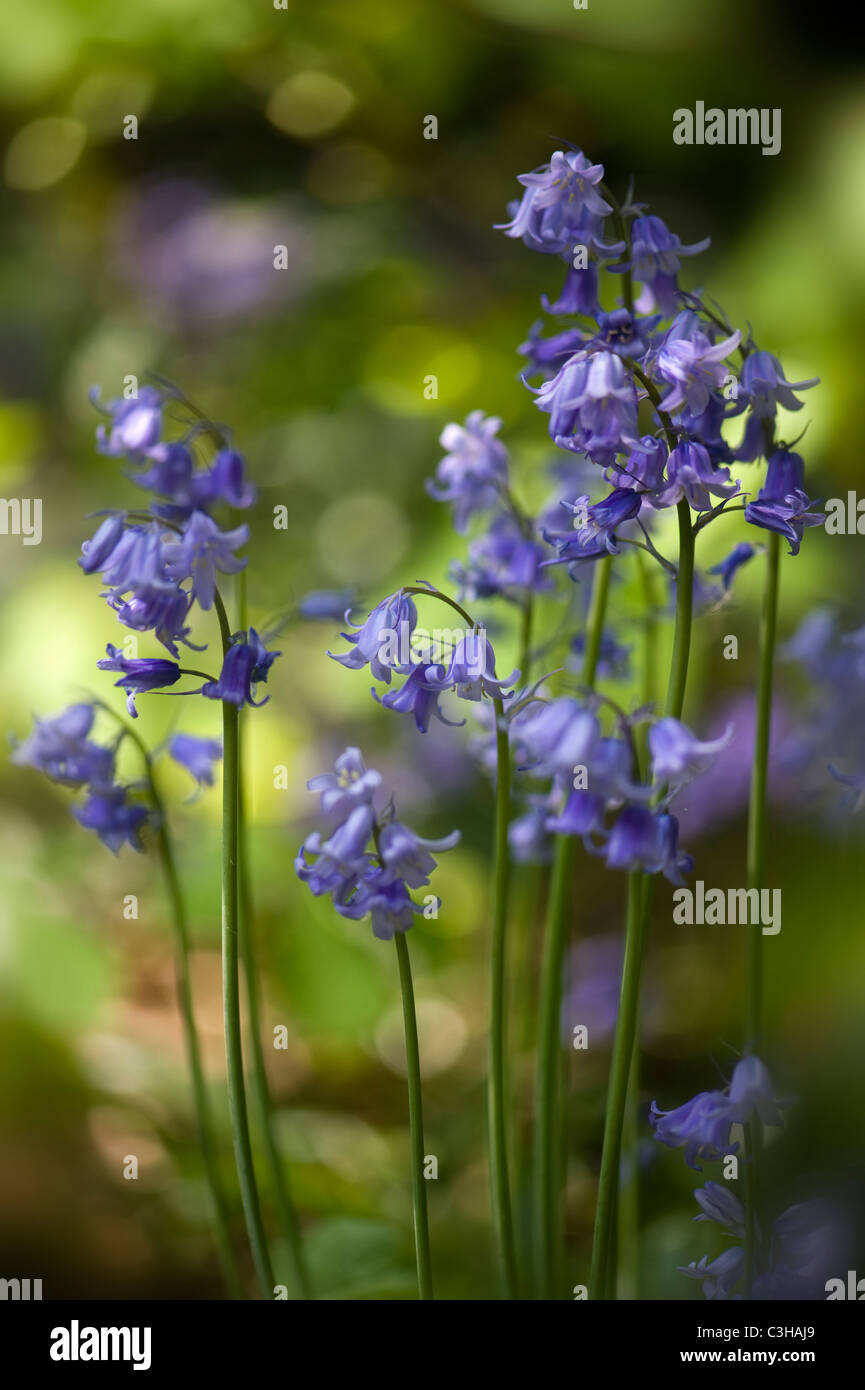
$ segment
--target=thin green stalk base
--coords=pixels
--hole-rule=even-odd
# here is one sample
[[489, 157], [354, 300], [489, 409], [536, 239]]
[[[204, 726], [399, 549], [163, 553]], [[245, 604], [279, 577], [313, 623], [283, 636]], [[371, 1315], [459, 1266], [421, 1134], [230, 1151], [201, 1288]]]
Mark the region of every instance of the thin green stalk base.
[[222, 941], [223, 1001], [228, 1093], [235, 1158], [249, 1240], [262, 1298], [273, 1299], [274, 1279], [261, 1214], [250, 1141], [244, 1076], [239, 996], [238, 921], [238, 796], [239, 774], [238, 709], [223, 700], [223, 769], [222, 884]]
[[488, 1097], [489, 1148], [491, 1195], [502, 1290], [507, 1300], [518, 1297], [517, 1267], [509, 1177], [505, 1062], [506, 1052], [505, 1022], [506, 958], [506, 937], [510, 863], [509, 859], [508, 832], [510, 816], [510, 761], [508, 731], [504, 724], [502, 701], [496, 700], [494, 704], [496, 723], [497, 771], [493, 881], [493, 924], [491, 948], [490, 1042]]
[[416, 1014], [408, 944], [404, 933], [397, 932], [394, 937], [399, 967], [404, 1025], [409, 1106], [413, 1214], [419, 1299], [430, 1300], [434, 1299], [428, 1220], [426, 1184], [423, 1171], [425, 1162], [423, 1130], [422, 1094]]

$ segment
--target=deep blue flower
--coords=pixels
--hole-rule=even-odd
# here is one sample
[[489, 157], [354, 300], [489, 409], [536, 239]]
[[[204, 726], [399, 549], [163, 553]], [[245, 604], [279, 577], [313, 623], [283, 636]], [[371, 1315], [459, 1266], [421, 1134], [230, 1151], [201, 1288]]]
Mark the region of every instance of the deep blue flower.
[[152, 815], [144, 804], [128, 801], [129, 789], [120, 785], [91, 791], [83, 805], [72, 807], [72, 813], [84, 828], [95, 831], [101, 841], [115, 854], [127, 842], [137, 851], [144, 850], [139, 834]]
[[201, 692], [206, 698], [225, 701], [240, 707], [246, 703], [257, 708], [267, 702], [269, 695], [259, 702], [253, 698], [253, 689], [260, 683], [266, 681], [270, 666], [281, 653], [267, 649], [254, 629], [250, 628], [247, 641], [245, 633], [235, 634], [238, 639], [232, 643], [225, 654], [219, 679], [205, 683]]
[[661, 872], [672, 884], [681, 885], [693, 866], [693, 857], [678, 850], [678, 822], [675, 816], [664, 813], [656, 813], [643, 806], [630, 804], [622, 810], [610, 832], [604, 854], [607, 867], [631, 872], [639, 870], [648, 873]]
[[436, 500], [454, 503], [454, 527], [459, 532], [465, 531], [470, 518], [477, 513], [488, 510], [498, 502], [508, 482], [507, 451], [497, 436], [502, 421], [494, 417], [486, 417], [481, 410], [469, 413], [464, 426], [453, 423], [447, 424], [440, 437], [440, 442], [446, 453], [437, 466], [435, 478], [426, 481], [428, 494]]
[[[441, 691], [451, 687], [443, 681], [444, 667], [415, 665], [404, 684], [398, 689], [389, 690], [382, 697], [372, 688], [373, 697], [385, 707], [399, 713], [409, 713], [413, 716], [417, 729], [421, 732], [427, 732], [431, 719], [436, 718], [441, 722], [456, 727], [458, 722], [447, 719], [438, 704]], [[429, 671], [437, 675], [439, 683], [434, 686], [427, 681]]]
[[603, 165], [591, 165], [580, 150], [556, 151], [547, 164], [518, 177], [526, 189], [511, 222], [501, 226], [507, 236], [522, 239], [529, 248], [547, 253], [560, 253], [581, 244], [598, 244], [603, 220], [613, 210], [596, 189], [604, 177]]
[[564, 563], [594, 559], [607, 553], [618, 554], [616, 530], [638, 515], [642, 504], [642, 494], [631, 488], [616, 488], [598, 503], [591, 504], [587, 495], [577, 498], [574, 503], [562, 503], [563, 508], [574, 516], [574, 529], [570, 531], [544, 531], [544, 539], [557, 550], [557, 560], [546, 563]]
[[655, 1101], [651, 1103], [649, 1118], [657, 1140], [669, 1148], [684, 1148], [685, 1161], [690, 1167], [700, 1171], [695, 1159], [714, 1161], [725, 1155], [737, 1152], [738, 1145], [729, 1141], [732, 1121], [729, 1100], [724, 1091], [700, 1092], [681, 1106], [666, 1112], [660, 1110]]
[[578, 836], [582, 838], [603, 831], [604, 825], [605, 797], [585, 790], [571, 789], [563, 809], [559, 814], [550, 816], [545, 820], [545, 827], [548, 832]]
[[814, 505], [804, 490], [804, 463], [800, 455], [786, 450], [777, 450], [770, 457], [765, 481], [755, 501], [745, 504], [745, 518], [753, 525], [781, 534], [790, 542], [790, 555], [798, 554], [805, 528], [825, 524], [824, 513], [809, 510]]
[[601, 312], [598, 296], [598, 269], [595, 261], [589, 261], [584, 268], [569, 266], [561, 293], [557, 301], [551, 303], [546, 296], [542, 296], [541, 303], [547, 312], [554, 315], [580, 315], [594, 318]]
[[16, 746], [11, 754], [11, 761], [18, 766], [28, 766], [47, 775], [51, 780], [73, 787], [85, 785], [106, 786], [112, 784], [114, 768], [114, 749], [100, 746], [88, 737], [94, 721], [95, 711], [92, 704], [80, 703], [69, 706], [58, 715], [44, 719], [35, 719], [33, 731], [24, 742]]
[[[617, 461], [605, 470], [605, 477], [618, 489], [630, 488], [651, 494], [662, 492], [665, 485], [664, 473], [668, 456], [666, 444], [662, 440], [645, 434], [637, 441], [629, 452], [625, 461]], [[651, 495], [648, 500], [653, 503]]]
[[417, 625], [417, 608], [411, 596], [399, 591], [381, 601], [354, 633], [341, 634], [355, 649], [344, 654], [327, 654], [350, 670], [358, 670], [368, 664], [374, 679], [390, 684], [392, 670], [403, 675], [411, 664], [411, 637]]
[[424, 908], [413, 902], [403, 879], [391, 877], [388, 871], [377, 867], [373, 867], [368, 870], [348, 902], [335, 902], [336, 909], [341, 916], [354, 920], [370, 916], [374, 935], [381, 940], [391, 940], [397, 932], [404, 932], [411, 928], [415, 915], [423, 915]]
[[707, 451], [702, 444], [694, 441], [681, 441], [670, 453], [667, 466], [668, 486], [657, 500], [660, 505], [669, 505], [680, 500], [684, 496], [695, 511], [709, 511], [715, 504], [712, 498], [728, 498], [738, 493], [741, 484], [731, 481], [729, 470], [723, 467], [714, 467]]
[[431, 851], [442, 852], [454, 847], [461, 838], [458, 829], [438, 840], [423, 839], [408, 827], [396, 821], [391, 821], [382, 828], [378, 837], [378, 851], [384, 866], [391, 875], [402, 878], [409, 888], [418, 888], [429, 883], [429, 876], [437, 865]]
[[528, 339], [518, 347], [518, 353], [527, 359], [527, 365], [522, 374], [524, 379], [538, 373], [547, 381], [558, 372], [561, 367], [583, 348], [586, 340], [582, 330], [571, 328], [543, 337], [544, 323], [538, 320], [530, 329]]
[[[678, 307], [677, 294], [678, 290], [677, 277], [680, 266], [680, 256], [698, 254], [709, 246], [710, 238], [688, 246], [682, 245], [680, 238], [669, 229], [660, 217], [652, 215], [635, 217], [631, 230], [631, 268], [634, 279], [648, 287], [659, 309], [665, 317], [674, 314]], [[610, 268], [614, 270], [626, 269], [625, 265]]]
[[766, 351], [759, 350], [749, 353], [743, 364], [740, 379], [740, 389], [747, 396], [754, 414], [761, 418], [774, 418], [778, 404], [787, 410], [796, 411], [802, 408], [803, 403], [795, 397], [794, 392], [812, 388], [818, 384], [820, 379], [816, 378], [795, 382], [788, 382], [785, 378], [780, 362], [774, 355]]
[[116, 612], [121, 623], [133, 630], [140, 631], [153, 631], [157, 639], [162, 643], [175, 659], [179, 657], [177, 643], [195, 647], [188, 641], [190, 629], [186, 623], [193, 601], [192, 596], [178, 586], [167, 588], [159, 587], [141, 587], [132, 591], [128, 598], [113, 591], [107, 595], [108, 603]]
[[224, 533], [206, 513], [195, 510], [185, 524], [180, 540], [167, 542], [164, 547], [164, 556], [167, 572], [176, 582], [192, 579], [191, 592], [205, 611], [213, 606], [217, 572], [234, 575], [246, 567], [248, 561], [233, 554], [235, 550], [246, 544], [249, 538], [249, 527], [245, 524]]
[[546, 774], [572, 782], [575, 767], [589, 767], [599, 751], [601, 739], [600, 726], [595, 714], [571, 697], [562, 697], [548, 702], [538, 702], [531, 705], [511, 725], [511, 739], [516, 745], [519, 761], [538, 775]]
[[653, 331], [660, 321], [660, 315], [640, 317], [623, 308], [618, 308], [609, 313], [597, 312], [598, 332], [586, 341], [586, 346], [603, 349], [618, 354], [623, 357], [639, 360], [646, 356], [653, 342]]
[[593, 461], [605, 466], [612, 463], [616, 452], [637, 444], [637, 395], [635, 385], [621, 358], [614, 352], [600, 351], [588, 355], [578, 352], [550, 381], [537, 388], [536, 406], [550, 416], [549, 433], [559, 446], [589, 454]]
[[724, 591], [728, 592], [737, 571], [758, 553], [753, 546], [746, 542], [740, 542], [733, 549], [722, 561], [709, 569], [708, 573], [721, 575]]
[[98, 669], [122, 672], [121, 679], [114, 684], [125, 690], [127, 697], [127, 710], [133, 718], [138, 717], [134, 699], [137, 695], [172, 686], [179, 680], [181, 673], [177, 663], [163, 658], [125, 658], [119, 648], [108, 643], [106, 650], [109, 656], [97, 662]]
[[169, 743], [169, 753], [173, 760], [188, 770], [199, 785], [213, 786], [214, 781], [214, 763], [222, 758], [222, 745], [219, 740], [202, 738], [187, 734], [174, 734]]

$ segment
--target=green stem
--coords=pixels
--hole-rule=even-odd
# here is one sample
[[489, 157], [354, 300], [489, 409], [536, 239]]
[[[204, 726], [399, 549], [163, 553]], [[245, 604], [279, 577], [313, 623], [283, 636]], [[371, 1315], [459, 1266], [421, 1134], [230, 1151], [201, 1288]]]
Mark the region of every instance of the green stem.
[[[624, 1114], [638, 1025], [643, 956], [654, 892], [654, 877], [629, 873], [625, 953], [607, 1103], [593, 1242], [590, 1291], [593, 1298], [615, 1297], [617, 1254], [613, 1231], [619, 1181]], [[687, 682], [693, 602], [694, 538], [689, 505], [683, 498], [678, 505], [680, 547], [674, 640], [664, 715], [681, 718]]]
[[[238, 785], [238, 812], [240, 947], [246, 990], [248, 1033], [252, 1059], [251, 1080], [267, 1163], [270, 1171], [283, 1235], [289, 1255], [296, 1292], [302, 1300], [314, 1297], [304, 1254], [299, 1223], [292, 1196], [288, 1173], [279, 1151], [274, 1130], [273, 1109], [262, 1038], [259, 978], [255, 953], [254, 930], [254, 906], [251, 883], [249, 845], [247, 829], [245, 781], [241, 773]], [[247, 629], [245, 570], [237, 575], [238, 625], [241, 630]], [[242, 769], [248, 722], [247, 709], [241, 709], [238, 723], [239, 765]]]
[[[539, 1017], [535, 1132], [535, 1199], [538, 1240], [537, 1269], [539, 1298], [554, 1299], [557, 1284], [561, 1197], [559, 1150], [562, 1055], [560, 1031], [563, 961], [568, 905], [576, 842], [571, 835], [559, 835], [556, 840], [544, 937]], [[592, 689], [595, 683], [611, 577], [611, 557], [607, 556], [596, 562], [590, 608], [587, 621], [582, 677], [583, 686]]]
[[423, 1131], [422, 1094], [416, 1013], [408, 944], [404, 933], [398, 932], [394, 936], [399, 968], [403, 1011], [409, 1105], [413, 1214], [419, 1299], [430, 1300], [434, 1299], [428, 1221], [426, 1186], [423, 1172], [425, 1160]]
[[522, 609], [520, 643], [518, 666], [520, 673], [520, 684], [525, 687], [529, 684], [531, 665], [531, 649], [534, 609], [533, 595], [529, 592], [525, 598]]
[[[772, 707], [774, 659], [778, 614], [780, 537], [772, 531], [769, 537], [766, 578], [760, 633], [760, 660], [757, 689], [755, 742], [749, 804], [747, 843], [747, 878], [749, 890], [765, 888], [767, 827], [766, 815]], [[756, 1117], [747, 1127], [745, 1279], [746, 1297], [750, 1295], [756, 1260], [756, 1237], [761, 1174], [762, 1126]], [[762, 934], [759, 924], [750, 929], [747, 940], [746, 979], [746, 1051], [750, 1053], [761, 1048], [763, 1028], [763, 959]]]
[[508, 835], [510, 816], [510, 759], [509, 740], [502, 701], [497, 699], [493, 701], [495, 713], [497, 758], [493, 880], [493, 922], [491, 948], [490, 1039], [488, 1106], [491, 1193], [502, 1288], [507, 1299], [517, 1298], [517, 1272], [509, 1177], [505, 1064], [506, 1050], [505, 1006], [507, 913], [510, 870]]
[[99, 705], [115, 718], [141, 754], [151, 798], [158, 822], [157, 849], [171, 906], [175, 937], [175, 983], [193, 1092], [199, 1142], [215, 1215], [217, 1249], [231, 1298], [242, 1299], [244, 1294], [230, 1233], [230, 1207], [219, 1170], [211, 1107], [203, 1069], [192, 994], [188, 918], [164, 803], [154, 772], [150, 753], [135, 729], [109, 707]]
[[[277, 1145], [273, 1123], [273, 1108], [262, 1040], [259, 980], [252, 933], [254, 920], [249, 868], [244, 789], [241, 781], [238, 790], [240, 945], [246, 989], [248, 1033], [252, 1059], [251, 1080], [267, 1163], [270, 1170], [283, 1234], [289, 1254], [297, 1295], [303, 1299], [311, 1299], [313, 1295], [304, 1254], [299, 1224], [292, 1196], [288, 1174]], [[242, 750], [245, 720], [241, 712], [239, 732], [240, 746]]]
[[[262, 1296], [267, 1299], [273, 1298], [274, 1280], [261, 1213], [250, 1140], [244, 1075], [239, 990], [238, 804], [239, 764], [238, 708], [223, 700], [222, 932], [223, 1004], [229, 1105], [235, 1157], [248, 1235]], [[217, 594], [215, 603], [225, 653], [230, 645], [230, 627], [221, 597]]]

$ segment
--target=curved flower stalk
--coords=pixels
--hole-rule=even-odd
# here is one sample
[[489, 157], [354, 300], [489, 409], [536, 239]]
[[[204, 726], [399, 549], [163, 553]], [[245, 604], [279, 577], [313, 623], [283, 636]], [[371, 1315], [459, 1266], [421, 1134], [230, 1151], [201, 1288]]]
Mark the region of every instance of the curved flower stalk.
[[[138, 657], [137, 636], [127, 635], [122, 648], [110, 642], [98, 668], [117, 674], [131, 719], [137, 719], [136, 700], [147, 693], [197, 694], [221, 702], [223, 719], [223, 843], [222, 866], [223, 928], [223, 985], [228, 1091], [237, 1169], [248, 1233], [262, 1297], [273, 1297], [273, 1277], [260, 1208], [249, 1137], [241, 1046], [238, 982], [238, 791], [239, 783], [238, 710], [265, 703], [256, 695], [277, 656], [253, 628], [232, 633], [218, 585], [218, 575], [237, 575], [248, 562], [236, 553], [249, 539], [245, 523], [223, 531], [214, 516], [252, 507], [258, 493], [246, 478], [245, 459], [231, 447], [225, 431], [207, 421], [174, 389], [147, 386], [102, 408], [108, 419], [96, 432], [99, 451], [111, 457], [126, 458], [132, 482], [151, 495], [147, 506], [105, 513], [92, 539], [83, 545], [79, 563], [85, 574], [101, 573], [107, 604], [130, 634], [151, 632], [169, 657]], [[115, 849], [126, 840], [138, 847], [138, 834], [148, 814], [123, 788], [91, 783], [91, 791], [78, 817]], [[199, 653], [205, 649], [190, 640], [195, 609], [217, 613], [223, 661], [218, 675], [182, 663], [181, 647]], [[174, 737], [172, 748], [200, 783], [210, 783], [214, 742]], [[175, 690], [183, 677], [195, 677], [200, 684], [190, 690]], [[171, 425], [180, 425], [179, 437], [168, 436]]]
[[329, 895], [337, 914], [354, 921], [369, 918], [375, 937], [396, 942], [403, 1008], [408, 1085], [414, 1227], [419, 1297], [423, 1300], [434, 1298], [425, 1181], [421, 1078], [414, 995], [406, 934], [416, 917], [436, 915], [441, 901], [433, 895], [426, 895], [423, 905], [417, 903], [411, 893], [429, 885], [436, 862], [432, 855], [451, 848], [460, 840], [458, 830], [438, 841], [423, 840], [412, 829], [396, 820], [392, 797], [383, 811], [377, 811], [373, 803], [382, 781], [379, 773], [366, 767], [359, 749], [349, 746], [337, 760], [333, 772], [312, 778], [307, 787], [320, 795], [320, 808], [327, 826], [325, 834], [314, 832], [303, 843], [296, 859], [296, 873], [315, 896]]
[[[242, 1286], [231, 1235], [231, 1205], [221, 1177], [210, 1101], [203, 1069], [192, 994], [188, 915], [163, 799], [154, 768], [154, 757], [134, 728], [107, 706], [93, 700], [72, 705], [51, 718], [37, 719], [31, 736], [12, 750], [11, 762], [38, 770], [60, 785], [86, 793], [83, 803], [72, 806], [72, 814], [83, 828], [92, 830], [115, 855], [125, 844], [142, 853], [150, 842], [155, 842], [169, 900], [175, 940], [175, 981], [194, 1102], [199, 1143], [214, 1213], [217, 1248], [230, 1296], [242, 1297]], [[167, 747], [171, 758], [190, 773], [199, 787], [213, 784], [213, 765], [222, 756], [219, 742], [176, 733]], [[144, 782], [124, 785], [116, 778], [116, 755], [124, 738], [131, 740], [142, 758]], [[91, 735], [98, 711], [104, 711], [121, 726], [117, 735], [107, 743], [97, 742]]]

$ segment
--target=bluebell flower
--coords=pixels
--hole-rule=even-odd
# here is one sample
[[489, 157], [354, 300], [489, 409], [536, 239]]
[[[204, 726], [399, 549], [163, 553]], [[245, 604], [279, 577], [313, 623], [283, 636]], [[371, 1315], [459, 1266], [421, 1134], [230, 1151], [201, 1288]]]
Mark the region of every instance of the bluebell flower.
[[601, 832], [604, 827], [605, 801], [603, 796], [582, 789], [572, 789], [569, 793], [563, 809], [557, 814], [546, 817], [545, 827], [548, 832], [578, 836], [584, 839], [592, 834]]
[[501, 226], [507, 236], [522, 239], [528, 248], [547, 253], [561, 253], [579, 244], [594, 244], [600, 235], [603, 219], [613, 210], [596, 189], [604, 177], [603, 165], [591, 165], [580, 150], [554, 152], [548, 163], [527, 174], [519, 175], [519, 181], [526, 188], [512, 221]]
[[452, 576], [459, 584], [459, 598], [473, 600], [500, 596], [516, 602], [529, 593], [549, 591], [553, 585], [543, 566], [546, 552], [541, 544], [532, 536], [528, 536], [513, 516], [507, 513], [495, 519], [488, 532], [472, 541], [468, 548], [469, 563], [465, 565], [454, 562], [451, 567]]
[[740, 483], [731, 481], [729, 470], [723, 467], [714, 467], [707, 451], [703, 445], [694, 441], [681, 441], [670, 453], [667, 465], [668, 486], [657, 499], [658, 504], [669, 505], [685, 497], [694, 511], [710, 511], [715, 504], [712, 498], [729, 498], [739, 492]]
[[433, 665], [426, 668], [425, 680], [431, 690], [442, 691], [453, 688], [458, 697], [473, 701], [479, 701], [485, 696], [493, 699], [506, 700], [520, 674], [515, 668], [506, 679], [500, 680], [495, 677], [495, 654], [489, 640], [482, 631], [473, 631], [460, 637], [453, 649], [447, 666]]
[[710, 1262], [705, 1254], [698, 1262], [691, 1262], [688, 1266], [678, 1267], [680, 1272], [701, 1282], [706, 1298], [711, 1301], [722, 1301], [728, 1299], [732, 1291], [743, 1275], [745, 1259], [744, 1250], [734, 1245]]
[[393, 803], [386, 808], [384, 824], [378, 818], [371, 799], [381, 780], [378, 773], [367, 769], [358, 748], [348, 748], [337, 760], [334, 773], [313, 778], [307, 786], [321, 794], [323, 810], [335, 825], [326, 841], [316, 832], [307, 837], [295, 861], [296, 873], [316, 896], [331, 894], [335, 911], [352, 921], [370, 916], [375, 936], [387, 940], [410, 927], [415, 916], [426, 910], [413, 902], [408, 890], [426, 885], [436, 864], [430, 852], [448, 850], [460, 840], [458, 831], [437, 841], [423, 839], [407, 826], [393, 819]]
[[778, 405], [790, 411], [796, 411], [802, 408], [803, 402], [797, 399], [794, 392], [809, 389], [819, 384], [819, 377], [792, 383], [786, 380], [779, 359], [767, 351], [757, 350], [748, 354], [742, 366], [740, 378], [740, 389], [747, 396], [753, 413], [760, 418], [774, 418]]
[[381, 830], [378, 837], [378, 851], [384, 867], [391, 874], [404, 880], [409, 888], [418, 888], [429, 883], [429, 876], [436, 866], [436, 861], [432, 856], [432, 852], [441, 852], [453, 848], [460, 840], [460, 833], [457, 829], [447, 836], [436, 840], [423, 839], [408, 827], [395, 820], [387, 823]]
[[734, 1069], [728, 1090], [731, 1116], [736, 1123], [745, 1124], [756, 1114], [765, 1126], [779, 1127], [782, 1123], [781, 1107], [784, 1102], [779, 1102], [775, 1096], [770, 1075], [764, 1063], [757, 1056], [749, 1055], [739, 1061]]
[[403, 675], [411, 664], [411, 637], [417, 625], [417, 608], [411, 596], [398, 591], [380, 602], [355, 632], [341, 634], [355, 650], [340, 654], [327, 653], [336, 661], [350, 670], [358, 670], [368, 664], [374, 679], [390, 684], [392, 670]]
[[[411, 714], [420, 733], [427, 732], [432, 718], [456, 728], [458, 721], [447, 720], [439, 704], [439, 696], [442, 690], [450, 688], [444, 681], [444, 667], [415, 665], [412, 669], [407, 679], [399, 689], [390, 690], [380, 697], [373, 687], [372, 696], [385, 707], [398, 713]], [[434, 686], [427, 681], [429, 671], [439, 675], [439, 683]]]
[[173, 760], [190, 772], [199, 786], [205, 785], [212, 786], [214, 782], [214, 763], [222, 758], [222, 745], [219, 740], [202, 738], [187, 734], [180, 733], [172, 736], [168, 746], [169, 753]]
[[507, 452], [504, 445], [496, 437], [501, 426], [501, 419], [485, 416], [481, 410], [469, 413], [464, 426], [453, 423], [447, 424], [440, 437], [440, 442], [446, 453], [437, 466], [435, 477], [426, 482], [428, 494], [436, 500], [454, 503], [454, 527], [459, 532], [464, 532], [472, 515], [488, 510], [496, 504], [507, 486], [508, 474]]
[[531, 326], [527, 340], [518, 347], [517, 352], [528, 360], [522, 375], [524, 379], [539, 373], [545, 381], [554, 376], [566, 362], [583, 349], [586, 340], [582, 330], [571, 328], [543, 337], [544, 324], [541, 320]]
[[320, 795], [320, 806], [324, 815], [337, 822], [343, 820], [359, 804], [371, 804], [374, 795], [381, 783], [381, 775], [373, 769], [366, 768], [360, 749], [352, 746], [345, 749], [335, 762], [333, 772], [316, 776], [307, 782], [307, 789]]
[[[625, 461], [617, 461], [605, 470], [604, 476], [618, 489], [630, 488], [651, 494], [663, 492], [665, 484], [664, 473], [668, 457], [668, 450], [664, 441], [649, 435], [644, 435], [636, 442], [628, 453]], [[653, 501], [651, 495], [648, 500]]]
[[99, 669], [123, 673], [115, 685], [126, 691], [128, 712], [134, 718], [138, 717], [134, 699], [137, 695], [172, 686], [179, 680], [181, 673], [177, 663], [163, 658], [126, 658], [116, 646], [107, 644], [107, 656], [96, 663]]
[[115, 854], [126, 843], [139, 852], [144, 849], [140, 837], [142, 829], [151, 818], [151, 813], [145, 805], [129, 800], [129, 789], [121, 785], [91, 790], [82, 806], [73, 806], [72, 813], [83, 828], [95, 831], [101, 841]]
[[746, 1215], [744, 1205], [730, 1187], [708, 1180], [703, 1187], [694, 1191], [694, 1196], [702, 1211], [693, 1220], [697, 1222], [713, 1221], [725, 1228], [730, 1234], [744, 1238]]
[[672, 415], [685, 408], [694, 415], [700, 415], [708, 408], [713, 392], [723, 386], [727, 373], [724, 362], [742, 339], [739, 330], [716, 344], [706, 331], [702, 320], [692, 310], [684, 310], [677, 315], [667, 332], [654, 360], [655, 371], [671, 388], [659, 407]]
[[733, 725], [728, 725], [723, 735], [713, 740], [701, 742], [691, 730], [679, 720], [672, 717], [664, 717], [656, 722], [649, 731], [648, 739], [651, 756], [653, 776], [656, 782], [678, 788], [709, 768], [719, 752], [729, 744], [734, 732]]
[[745, 509], [746, 520], [754, 525], [783, 535], [790, 544], [790, 554], [798, 555], [805, 528], [823, 525], [826, 517], [823, 513], [810, 510], [814, 505], [804, 490], [804, 463], [800, 455], [781, 449], [774, 452], [769, 460], [765, 481], [755, 501], [747, 503]]
[[257, 708], [267, 702], [269, 695], [259, 702], [255, 700], [253, 692], [258, 684], [266, 681], [270, 666], [281, 653], [267, 649], [254, 629], [250, 628], [247, 641], [245, 633], [238, 633], [225, 654], [219, 680], [205, 682], [201, 692], [206, 698], [224, 701], [240, 707], [247, 704]]
[[589, 261], [584, 268], [569, 266], [561, 293], [558, 299], [551, 303], [546, 296], [542, 296], [541, 303], [545, 310], [552, 315], [579, 315], [595, 318], [600, 312], [600, 305], [598, 297], [598, 269], [595, 261]]
[[141, 631], [151, 631], [176, 660], [179, 656], [178, 643], [201, 650], [188, 640], [190, 629], [186, 622], [193, 602], [192, 596], [176, 585], [170, 588], [143, 586], [132, 591], [128, 597], [113, 591], [106, 596], [109, 604], [116, 612], [120, 622], [132, 630]]
[[587, 495], [578, 498], [572, 503], [563, 502], [562, 507], [574, 516], [574, 528], [570, 531], [544, 531], [544, 539], [556, 549], [558, 559], [547, 564], [578, 562], [595, 558], [607, 553], [618, 554], [617, 530], [640, 513], [643, 495], [631, 488], [617, 488], [598, 503], [591, 504]]
[[571, 697], [562, 697], [548, 702], [538, 702], [529, 706], [524, 714], [517, 717], [511, 727], [511, 739], [517, 746], [519, 762], [539, 775], [549, 775], [572, 782], [575, 766], [590, 767], [600, 748], [601, 734], [597, 715]]
[[733, 549], [722, 561], [709, 569], [708, 573], [721, 575], [724, 592], [729, 592], [734, 576], [738, 570], [754, 557], [756, 553], [755, 547], [746, 542], [740, 542]]
[[615, 353], [623, 357], [639, 360], [644, 358], [653, 344], [654, 330], [660, 321], [660, 315], [641, 317], [624, 308], [619, 308], [607, 313], [601, 311], [597, 313], [598, 332], [586, 340], [586, 347], [602, 349]]
[[91, 540], [83, 542], [81, 556], [77, 562], [86, 574], [102, 571], [115, 553], [124, 534], [125, 526], [124, 514], [115, 512], [108, 515], [100, 523]]
[[[648, 287], [660, 311], [665, 317], [674, 314], [678, 307], [678, 289], [677, 276], [680, 269], [680, 257], [698, 254], [710, 245], [710, 238], [688, 246], [683, 245], [677, 235], [671, 231], [660, 217], [652, 215], [635, 217], [631, 229], [631, 258], [630, 265], [634, 280]], [[625, 265], [612, 267], [612, 271], [624, 269]]]
[[549, 433], [559, 447], [587, 453], [596, 462], [604, 466], [612, 463], [616, 453], [637, 443], [637, 395], [635, 385], [621, 358], [614, 352], [599, 351], [588, 355], [578, 353], [548, 382], [537, 388], [536, 403], [539, 409], [550, 415]]
[[670, 883], [681, 886], [684, 882], [684, 875], [690, 872], [693, 866], [693, 857], [678, 850], [678, 822], [675, 816], [665, 813], [656, 813], [642, 805], [628, 805], [622, 810], [610, 831], [604, 852], [607, 867], [631, 872], [639, 870], [651, 874], [661, 872]]
[[335, 902], [336, 909], [341, 916], [355, 920], [370, 916], [373, 933], [379, 940], [392, 940], [395, 934], [409, 930], [416, 915], [423, 915], [425, 909], [412, 900], [405, 882], [399, 878], [394, 878], [385, 870], [375, 867], [369, 869], [348, 902]]
[[206, 513], [195, 510], [185, 523], [181, 539], [164, 544], [164, 556], [167, 572], [175, 581], [192, 580], [191, 592], [205, 611], [213, 606], [217, 572], [233, 575], [241, 571], [248, 563], [247, 559], [235, 556], [233, 552], [248, 542], [250, 528], [245, 524], [224, 533]]
[[68, 707], [56, 716], [34, 720], [34, 730], [24, 742], [15, 746], [10, 759], [15, 765], [28, 766], [47, 775], [53, 781], [72, 787], [87, 785], [104, 786], [112, 784], [114, 769], [114, 749], [101, 746], [89, 738], [96, 712], [92, 704], [82, 702]]
[[[115, 525], [106, 530], [106, 522], [101, 524], [91, 542], [82, 547], [82, 556], [79, 563], [87, 574], [99, 567], [105, 584], [118, 596], [138, 588], [174, 590], [177, 583], [168, 575], [165, 565], [164, 542], [168, 533], [155, 521], [145, 525], [127, 525], [118, 533]], [[115, 537], [115, 543], [110, 547], [110, 539]]]
[[116, 398], [103, 407], [99, 404], [97, 387], [91, 390], [90, 396], [93, 403], [111, 415], [111, 423], [108, 427], [100, 425], [97, 431], [97, 446], [101, 453], [112, 456], [139, 455], [157, 443], [161, 429], [163, 401], [162, 393], [154, 387], [144, 386], [139, 389], [135, 398]]
[[651, 1103], [649, 1118], [657, 1140], [669, 1148], [685, 1148], [684, 1158], [689, 1167], [700, 1170], [695, 1160], [715, 1161], [727, 1154], [737, 1153], [738, 1144], [731, 1143], [730, 1136], [732, 1120], [728, 1098], [725, 1092], [717, 1090], [699, 1093], [681, 1106], [666, 1112], [660, 1110], [655, 1101]]

